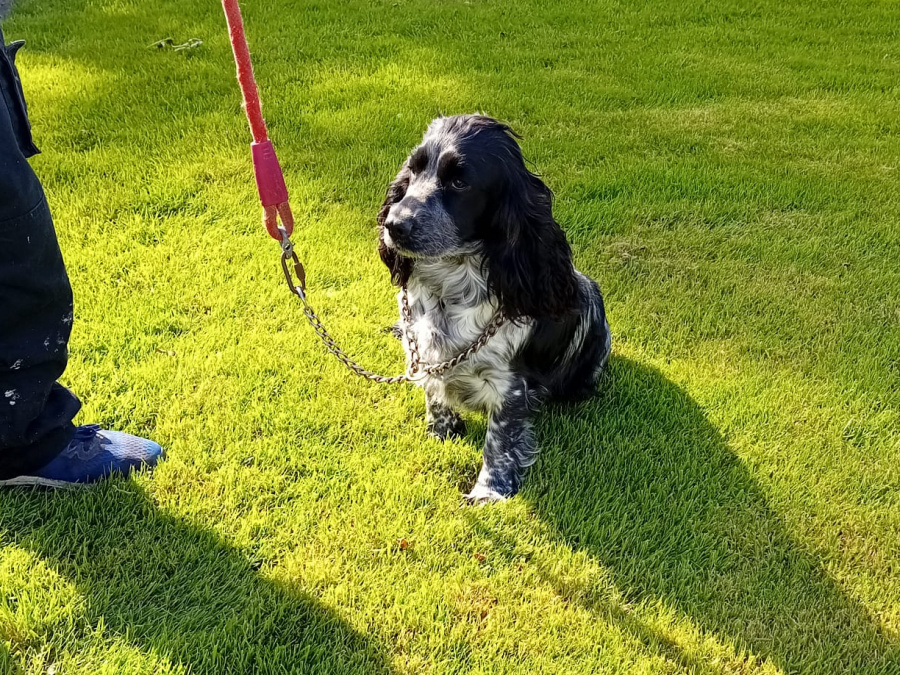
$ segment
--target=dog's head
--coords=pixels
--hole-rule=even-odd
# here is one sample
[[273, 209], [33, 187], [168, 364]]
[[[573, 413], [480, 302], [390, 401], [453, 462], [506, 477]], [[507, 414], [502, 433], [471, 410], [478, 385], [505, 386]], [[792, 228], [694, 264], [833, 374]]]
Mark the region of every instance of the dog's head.
[[539, 178], [528, 170], [513, 132], [504, 124], [486, 116], [466, 115], [437, 118], [428, 128], [421, 144], [414, 149], [389, 188], [379, 216], [379, 253], [391, 272], [394, 284], [407, 282], [417, 259], [482, 255], [489, 287], [498, 299], [502, 310], [509, 318], [559, 316], [577, 307], [577, 286], [569, 244], [552, 215], [552, 192]]

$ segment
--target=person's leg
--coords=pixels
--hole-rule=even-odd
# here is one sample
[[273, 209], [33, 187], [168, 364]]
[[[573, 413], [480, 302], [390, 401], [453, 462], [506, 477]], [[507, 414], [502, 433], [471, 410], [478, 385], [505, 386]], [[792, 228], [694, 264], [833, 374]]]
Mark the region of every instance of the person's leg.
[[24, 100], [13, 59], [20, 44], [6, 46], [0, 30], [0, 485], [36, 485], [57, 486], [94, 481], [112, 473], [127, 473], [137, 466], [156, 463], [162, 449], [151, 441], [120, 433], [101, 430], [95, 425], [75, 427], [72, 422], [81, 405], [76, 397], [56, 382], [66, 367], [68, 341], [73, 320], [72, 294], [42, 186], [26, 160], [37, 151], [32, 142]]
[[0, 223], [0, 479], [27, 473], [44, 466], [66, 447], [76, 430], [71, 421], [81, 406], [76, 396], [55, 382], [65, 369], [67, 357], [66, 347], [72, 324], [72, 293], [41, 184], [25, 159], [37, 151], [32, 143], [24, 103], [12, 59], [16, 46], [8, 46], [0, 56]]

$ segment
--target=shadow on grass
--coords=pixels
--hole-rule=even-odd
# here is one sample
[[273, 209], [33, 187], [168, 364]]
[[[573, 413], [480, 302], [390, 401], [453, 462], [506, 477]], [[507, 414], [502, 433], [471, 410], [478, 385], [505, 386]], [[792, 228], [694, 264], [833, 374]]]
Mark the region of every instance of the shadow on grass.
[[10, 675], [20, 675], [20, 670], [10, 654], [4, 645], [0, 643], [0, 672]]
[[33, 552], [75, 585], [85, 600], [85, 621], [93, 628], [102, 623], [109, 634], [155, 656], [165, 658], [195, 674], [250, 673], [325, 673], [386, 674], [391, 672], [380, 654], [369, 642], [309, 595], [263, 579], [245, 555], [210, 533], [162, 513], [136, 484], [126, 481], [117, 481], [78, 493], [8, 492], [0, 495], [0, 529], [4, 539]]
[[[701, 629], [771, 661], [786, 673], [809, 672], [900, 673], [900, 649], [880, 629], [859, 603], [847, 596], [812, 554], [792, 539], [778, 514], [773, 511], [759, 485], [686, 392], [654, 370], [627, 359], [615, 358], [598, 398], [574, 407], [549, 409], [541, 421], [542, 462], [530, 475], [525, 495], [545, 522], [551, 523], [568, 545], [586, 551], [603, 565], [628, 602], [661, 601], [690, 618]], [[699, 663], [677, 645], [626, 612], [583, 600], [591, 609], [598, 610], [664, 656], [702, 672], [718, 672], [717, 668]], [[560, 589], [560, 579], [547, 578]]]

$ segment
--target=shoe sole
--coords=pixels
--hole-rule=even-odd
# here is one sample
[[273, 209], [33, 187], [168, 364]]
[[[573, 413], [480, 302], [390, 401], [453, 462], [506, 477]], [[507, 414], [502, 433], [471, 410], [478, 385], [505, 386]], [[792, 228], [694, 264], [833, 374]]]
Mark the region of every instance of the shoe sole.
[[41, 487], [53, 489], [68, 490], [72, 490], [86, 487], [88, 483], [75, 483], [67, 481], [55, 480], [32, 476], [20, 476], [14, 478], [0, 481], [0, 488], [9, 487]]

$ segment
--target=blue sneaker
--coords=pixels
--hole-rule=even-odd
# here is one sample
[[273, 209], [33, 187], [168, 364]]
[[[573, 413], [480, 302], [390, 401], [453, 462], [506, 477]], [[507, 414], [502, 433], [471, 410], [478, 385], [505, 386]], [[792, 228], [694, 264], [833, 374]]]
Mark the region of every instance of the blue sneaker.
[[76, 428], [75, 435], [68, 445], [58, 456], [45, 466], [29, 475], [20, 476], [0, 482], [0, 486], [39, 486], [60, 488], [75, 487], [79, 484], [94, 482], [113, 474], [128, 475], [131, 471], [144, 466], [153, 467], [164, 452], [159, 445], [146, 439], [119, 432], [103, 430], [97, 425], [85, 425]]

